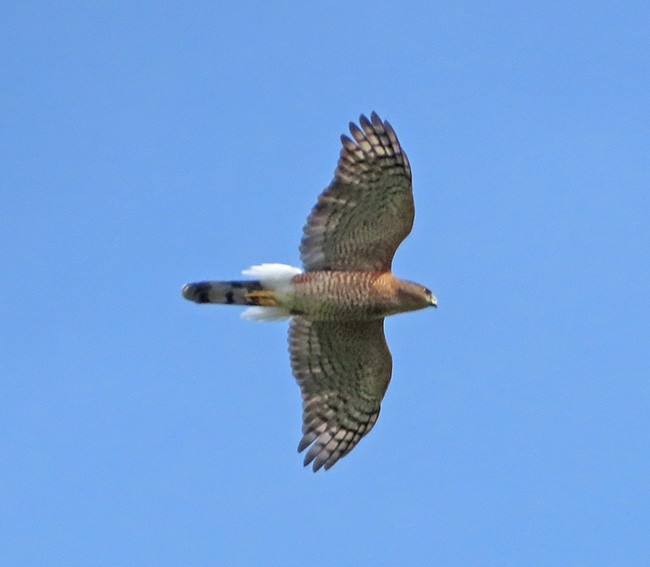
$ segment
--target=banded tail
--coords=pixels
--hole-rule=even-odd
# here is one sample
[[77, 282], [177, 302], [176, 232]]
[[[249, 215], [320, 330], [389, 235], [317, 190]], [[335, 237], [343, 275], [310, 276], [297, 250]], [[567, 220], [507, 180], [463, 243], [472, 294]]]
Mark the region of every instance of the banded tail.
[[259, 278], [255, 280], [233, 281], [206, 281], [187, 284], [182, 288], [183, 297], [197, 303], [206, 303], [250, 306], [241, 317], [256, 320], [276, 320], [290, 317], [290, 312], [280, 304], [278, 293], [290, 291], [292, 278], [302, 271], [297, 268], [281, 264], [264, 264], [242, 271], [243, 274]]
[[185, 285], [182, 290], [182, 294], [187, 299], [199, 303], [206, 303], [221, 304], [278, 307], [274, 291], [265, 289], [260, 281], [204, 281]]

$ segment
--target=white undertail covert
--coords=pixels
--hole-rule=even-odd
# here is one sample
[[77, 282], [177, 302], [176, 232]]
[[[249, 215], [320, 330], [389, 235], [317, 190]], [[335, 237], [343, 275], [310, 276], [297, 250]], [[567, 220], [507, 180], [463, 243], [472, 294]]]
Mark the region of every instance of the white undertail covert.
[[[302, 273], [302, 269], [288, 265], [277, 263], [264, 263], [260, 265], [255, 265], [241, 272], [244, 275], [259, 281], [264, 288], [275, 291], [279, 299], [281, 300], [282, 295], [291, 291], [292, 281], [293, 277]], [[282, 307], [274, 307], [254, 306], [248, 308], [242, 312], [241, 317], [248, 320], [263, 322], [268, 322], [284, 320], [291, 317], [291, 313], [286, 309]]]

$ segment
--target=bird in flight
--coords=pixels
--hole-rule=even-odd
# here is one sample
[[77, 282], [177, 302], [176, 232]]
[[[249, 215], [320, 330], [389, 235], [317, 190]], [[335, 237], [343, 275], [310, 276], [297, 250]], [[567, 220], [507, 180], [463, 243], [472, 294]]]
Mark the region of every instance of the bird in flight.
[[342, 148], [333, 181], [320, 195], [307, 220], [300, 246], [300, 254], [304, 270], [281, 264], [263, 264], [242, 272], [253, 279], [236, 281], [205, 281], [184, 285], [182, 295], [193, 302], [250, 306], [241, 316], [249, 319], [266, 321], [290, 318], [289, 348], [292, 371], [300, 387], [303, 401], [302, 436], [297, 451], [308, 449], [303, 465], [312, 464], [313, 470], [328, 469], [351, 451], [376, 423], [392, 371], [392, 358], [384, 336], [384, 317], [437, 305], [437, 299], [429, 289], [418, 284], [396, 278], [391, 271], [392, 259], [399, 245], [411, 231], [414, 219], [411, 168], [392, 127], [373, 112], [370, 119], [361, 114], [358, 126], [350, 122], [351, 137], [341, 136]]

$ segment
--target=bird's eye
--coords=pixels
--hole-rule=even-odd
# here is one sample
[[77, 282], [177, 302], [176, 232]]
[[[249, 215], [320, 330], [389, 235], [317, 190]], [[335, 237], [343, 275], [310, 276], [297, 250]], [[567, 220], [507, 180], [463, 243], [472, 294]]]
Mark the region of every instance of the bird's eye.
[[431, 289], [430, 291], [428, 288], [424, 288], [424, 293], [427, 295], [432, 295]]

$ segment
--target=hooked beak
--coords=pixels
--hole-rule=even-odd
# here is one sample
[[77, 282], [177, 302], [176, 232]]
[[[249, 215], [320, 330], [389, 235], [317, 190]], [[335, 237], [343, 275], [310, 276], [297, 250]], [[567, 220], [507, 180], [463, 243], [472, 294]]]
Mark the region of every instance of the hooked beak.
[[438, 304], [437, 299], [432, 293], [430, 300], [430, 306], [437, 308]]

